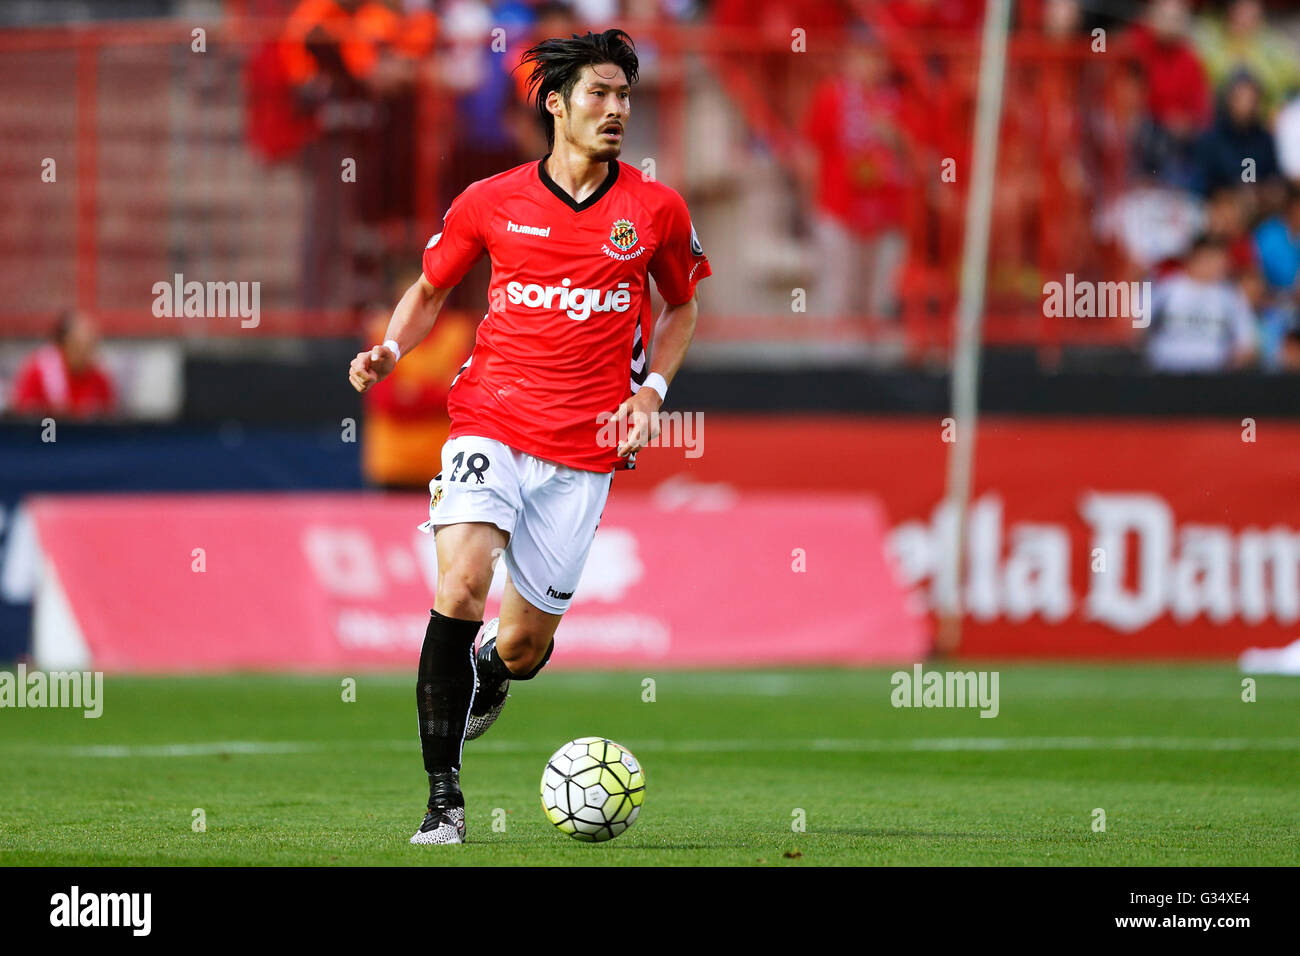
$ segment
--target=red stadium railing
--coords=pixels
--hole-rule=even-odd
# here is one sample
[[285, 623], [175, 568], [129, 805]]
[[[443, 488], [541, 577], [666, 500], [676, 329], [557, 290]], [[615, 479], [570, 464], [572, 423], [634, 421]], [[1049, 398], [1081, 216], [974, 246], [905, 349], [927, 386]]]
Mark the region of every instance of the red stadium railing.
[[[8, 96], [0, 108], [0, 204], [10, 211], [0, 232], [0, 270], [8, 296], [0, 305], [0, 335], [42, 335], [56, 311], [74, 306], [95, 314], [107, 335], [348, 335], [359, 328], [352, 301], [307, 304], [300, 248], [309, 230], [312, 200], [297, 162], [263, 163], [246, 140], [250, 59], [281, 27], [281, 22], [233, 18], [207, 27], [205, 56], [191, 51], [192, 24], [173, 21], [0, 32], [0, 72]], [[1121, 253], [1093, 237], [1095, 211], [1126, 185], [1126, 143], [1088, 137], [1096, 117], [1110, 115], [1116, 61], [1100, 62], [1084, 42], [1060, 44], [1020, 35], [1011, 42], [994, 211], [995, 228], [985, 329], [988, 342], [1034, 346], [1046, 355], [1073, 343], [1121, 344], [1133, 334], [1127, 323], [1044, 317], [1041, 284], [1068, 271], [1132, 279]], [[877, 31], [904, 105], [899, 134], [908, 176], [905, 187], [907, 253], [899, 285], [899, 316], [848, 316], [829, 321], [790, 311], [790, 293], [775, 280], [763, 299], [744, 284], [762, 280], [714, 269], [698, 334], [701, 342], [811, 342], [836, 345], [891, 343], [913, 358], [943, 355], [950, 344], [964, 213], [964, 165], [973, 110], [977, 36], [915, 36], [887, 26]], [[845, 37], [818, 37], [807, 59], [793, 61], [788, 40], [743, 27], [629, 24], [628, 28], [654, 62], [643, 83], [651, 108], [658, 176], [686, 193], [697, 223], [734, 221], [717, 210], [738, 204], [755, 153], [770, 155], [791, 175], [799, 149], [800, 112], [818, 80], [839, 70]], [[260, 324], [245, 330], [232, 318], [175, 319], [152, 314], [152, 285], [182, 271], [202, 280], [241, 281], [263, 273], [274, 274], [263, 286]], [[425, 78], [419, 85], [415, 185], [407, 239], [436, 231], [453, 110], [450, 94]], [[735, 181], [693, 191], [691, 168], [700, 151], [690, 120], [704, 97], [692, 81], [716, 85], [747, 135], [718, 139]], [[744, 244], [735, 262], [766, 243], [802, 244], [787, 222], [764, 236], [701, 231], [711, 245]], [[60, 187], [40, 182], [40, 161], [55, 157]], [[957, 182], [941, 182], [940, 161], [958, 159]]]

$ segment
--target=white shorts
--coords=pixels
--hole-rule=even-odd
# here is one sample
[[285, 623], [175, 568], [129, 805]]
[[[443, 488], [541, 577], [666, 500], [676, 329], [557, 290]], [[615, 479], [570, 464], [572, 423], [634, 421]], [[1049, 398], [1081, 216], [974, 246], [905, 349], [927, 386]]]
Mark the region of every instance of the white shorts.
[[439, 526], [465, 522], [487, 522], [496, 526], [510, 536], [504, 554], [508, 575], [522, 597], [546, 613], [563, 614], [569, 607], [583, 571], [614, 475], [576, 469], [528, 455], [493, 439], [464, 435], [449, 439], [441, 448], [441, 471], [430, 483], [430, 518], [420, 529], [436, 531]]

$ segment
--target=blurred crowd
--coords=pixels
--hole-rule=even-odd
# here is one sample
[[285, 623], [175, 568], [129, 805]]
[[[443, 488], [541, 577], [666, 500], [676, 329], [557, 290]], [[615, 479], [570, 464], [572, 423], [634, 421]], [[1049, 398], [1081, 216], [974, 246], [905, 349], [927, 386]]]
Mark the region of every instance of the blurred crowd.
[[1145, 88], [1145, 109], [1132, 129], [1135, 189], [1130, 193], [1167, 209], [1184, 207], [1165, 249], [1159, 249], [1148, 264], [1156, 282], [1155, 306], [1147, 341], [1147, 357], [1157, 371], [1208, 371], [1258, 365], [1267, 369], [1300, 369], [1300, 282], [1300, 47], [1268, 21], [1261, 0], [1231, 0], [1219, 15], [1192, 16], [1184, 0], [1154, 0], [1127, 38], [1137, 56], [1137, 77]]
[[[1102, 282], [1146, 280], [1154, 285], [1152, 322], [1136, 343], [1152, 371], [1300, 370], [1300, 54], [1294, 15], [1283, 30], [1286, 6], [1270, 12], [1260, 0], [1191, 4], [1184, 0], [1149, 0], [1104, 12], [1075, 0], [1015, 4], [1014, 39], [1031, 41], [1008, 61], [993, 211], [988, 312], [1020, 308], [1036, 289], [1070, 271]], [[973, 41], [980, 24], [981, 3], [882, 3], [866, 22], [845, 21], [847, 53], [807, 97], [798, 146], [800, 180], [809, 199], [820, 271], [814, 296], [825, 315], [861, 314], [884, 319], [938, 298], [941, 319], [955, 298], [977, 88], [977, 62], [944, 43]], [[906, 29], [924, 29], [932, 44], [918, 52]]]
[[[977, 94], [982, 0], [240, 0], [238, 12], [272, 28], [245, 57], [245, 135], [261, 160], [296, 164], [307, 193], [300, 230], [303, 312], [344, 308], [370, 323], [391, 311], [394, 287], [455, 195], [477, 179], [543, 155], [546, 141], [528, 104], [519, 56], [535, 39], [608, 26], [689, 23], [706, 31], [721, 51], [700, 57], [715, 88], [707, 91], [738, 117], [746, 133], [720, 146], [734, 183], [713, 193], [724, 201], [750, 188], [784, 189], [794, 213], [776, 224], [738, 222], [806, 269], [810, 314], [885, 328], [906, 328], [915, 314], [947, 328], [956, 298]], [[1015, 0], [993, 207], [988, 316], [1034, 312], [1045, 284], [1069, 273], [1103, 282], [1146, 280], [1153, 284], [1150, 327], [1119, 344], [1156, 372], [1300, 371], [1300, 9], [1260, 0], [1146, 0], [1129, 4], [1095, 4], [1072, 0]], [[94, 317], [65, 315], [11, 380], [3, 405], [33, 414], [50, 407], [102, 415], [115, 401], [111, 383], [94, 362]], [[638, 101], [647, 143], [663, 142], [670, 107], [655, 101], [656, 37], [638, 30], [647, 88]], [[452, 295], [447, 308], [468, 318], [481, 314], [488, 265], [483, 260]], [[397, 414], [440, 414], [440, 389], [411, 389]], [[784, 178], [760, 187], [745, 163], [758, 154], [775, 158]], [[697, 221], [710, 215], [708, 194], [689, 196]], [[764, 299], [727, 305], [738, 315], [762, 312]], [[789, 56], [801, 31], [812, 56]], [[467, 330], [449, 322], [452, 353]], [[789, 312], [788, 291], [766, 305]]]
[[[889, 324], [927, 307], [944, 322], [956, 294], [979, 67], [976, 50], [984, 0], [826, 0], [297, 0], [283, 0], [286, 26], [253, 63], [250, 135], [267, 158], [300, 152], [314, 185], [302, 253], [306, 309], [343, 301], [381, 311], [393, 276], [423, 237], [414, 234], [421, 130], [437, 130], [437, 194], [422, 205], [438, 215], [469, 182], [544, 154], [545, 142], [528, 105], [518, 56], [534, 39], [616, 23], [699, 22], [757, 38], [759, 53], [713, 60], [721, 84], [762, 145], [780, 156], [800, 203], [793, 230], [812, 264], [809, 312], [826, 318]], [[1016, 0], [1012, 36], [1037, 45], [1009, 62], [994, 211], [988, 310], [1024, 309], [1029, 291], [1069, 271], [1101, 281], [1149, 280], [1157, 285], [1151, 326], [1137, 344], [1155, 372], [1297, 369], [1300, 190], [1300, 47], [1280, 26], [1287, 10], [1254, 0], [1158, 0], [1106, 7], [1073, 0]], [[453, 294], [450, 306], [478, 310], [488, 278], [484, 261]], [[795, 59], [786, 52], [800, 30], [840, 55]], [[341, 162], [384, 171], [358, 178], [355, 190], [337, 189]], [[420, 112], [420, 84], [441, 90], [437, 116]], [[641, 49], [649, 64], [656, 55], [652, 37]]]
[[[303, 305], [308, 311], [345, 301], [352, 305], [376, 304], [387, 292], [393, 272], [404, 267], [425, 238], [412, 232], [420, 199], [417, 170], [437, 169], [436, 195], [422, 205], [441, 214], [469, 183], [544, 154], [546, 141], [526, 100], [526, 71], [516, 69], [522, 53], [537, 38], [580, 32], [628, 17], [650, 21], [667, 16], [685, 18], [694, 14], [694, 0], [318, 0], [299, 0], [288, 13], [281, 35], [265, 44], [250, 68], [250, 132], [255, 148], [269, 160], [300, 154], [314, 188], [305, 229], [303, 273], [318, 279], [307, 284]], [[451, 307], [479, 308], [487, 278], [485, 262], [465, 279], [449, 300]], [[341, 164], [350, 159], [360, 171], [351, 190], [338, 190]], [[418, 161], [421, 130], [425, 136], [425, 166]], [[420, 100], [420, 87], [440, 95]], [[437, 113], [420, 113], [422, 102]]]

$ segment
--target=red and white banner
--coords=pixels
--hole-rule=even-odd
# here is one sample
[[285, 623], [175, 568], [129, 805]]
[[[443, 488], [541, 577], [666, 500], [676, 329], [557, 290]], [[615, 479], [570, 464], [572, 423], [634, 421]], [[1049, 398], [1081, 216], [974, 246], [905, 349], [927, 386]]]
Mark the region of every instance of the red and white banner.
[[[434, 537], [416, 530], [427, 515], [427, 495], [338, 495], [90, 496], [36, 498], [31, 509], [43, 557], [34, 646], [39, 666], [144, 671], [414, 667], [438, 580]], [[928, 627], [886, 565], [884, 510], [866, 495], [747, 494], [714, 501], [674, 502], [618, 487], [611, 495], [573, 604], [558, 631], [553, 666], [739, 666], [799, 663], [850, 664], [917, 660], [928, 648]], [[504, 588], [505, 564], [499, 563], [485, 614], [496, 615]]]
[[[694, 450], [647, 448], [634, 471], [619, 473], [582, 582], [558, 638], [555, 665], [751, 666], [790, 663], [853, 664], [918, 660], [928, 649], [934, 625], [928, 613], [945, 591], [950, 519], [940, 504], [950, 431], [940, 420], [871, 420], [830, 417], [755, 418], [704, 414]], [[1099, 421], [984, 417], [978, 439], [976, 480], [965, 540], [967, 579], [962, 655], [971, 656], [1150, 658], [1234, 657], [1249, 647], [1281, 647], [1300, 639], [1300, 424], [1269, 421]], [[432, 538], [415, 530], [428, 502], [422, 495], [244, 496], [37, 498], [32, 511], [46, 559], [34, 642], [39, 663], [91, 661], [107, 669], [329, 668], [413, 663], [437, 582]], [[486, 614], [495, 615], [505, 579], [500, 568]]]
[[[1278, 647], [1300, 639], [1300, 424], [1263, 419], [1238, 421], [1026, 419], [981, 417], [972, 505], [966, 530], [966, 616], [961, 653], [967, 656], [1232, 657], [1248, 647]], [[698, 437], [703, 454], [691, 461], [671, 449], [641, 456], [635, 476], [679, 499], [798, 485], [804, 493], [863, 491], [884, 502], [891, 527], [890, 543], [901, 576], [925, 606], [935, 608], [944, 589], [949, 516], [941, 506], [948, 438], [963, 439], [937, 418], [875, 421], [832, 417], [763, 420], [709, 415]]]

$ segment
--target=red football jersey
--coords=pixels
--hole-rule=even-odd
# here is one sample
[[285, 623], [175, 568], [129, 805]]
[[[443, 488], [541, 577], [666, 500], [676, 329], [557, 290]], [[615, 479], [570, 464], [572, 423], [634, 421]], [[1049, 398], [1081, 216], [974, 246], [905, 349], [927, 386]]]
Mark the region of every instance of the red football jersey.
[[601, 412], [611, 413], [643, 383], [648, 371], [645, 348], [653, 333], [649, 276], [669, 305], [685, 304], [693, 295], [697, 281], [712, 274], [680, 194], [656, 181], [645, 181], [636, 167], [614, 161], [603, 184], [579, 204], [549, 177], [544, 158], [472, 184], [451, 203], [442, 231], [430, 240], [423, 254], [424, 277], [436, 288], [452, 288], [486, 250], [492, 266], [488, 311], [477, 329], [475, 345], [449, 392], [450, 438], [466, 433], [495, 439], [528, 454], [583, 470], [606, 472], [629, 463], [598, 442]]

